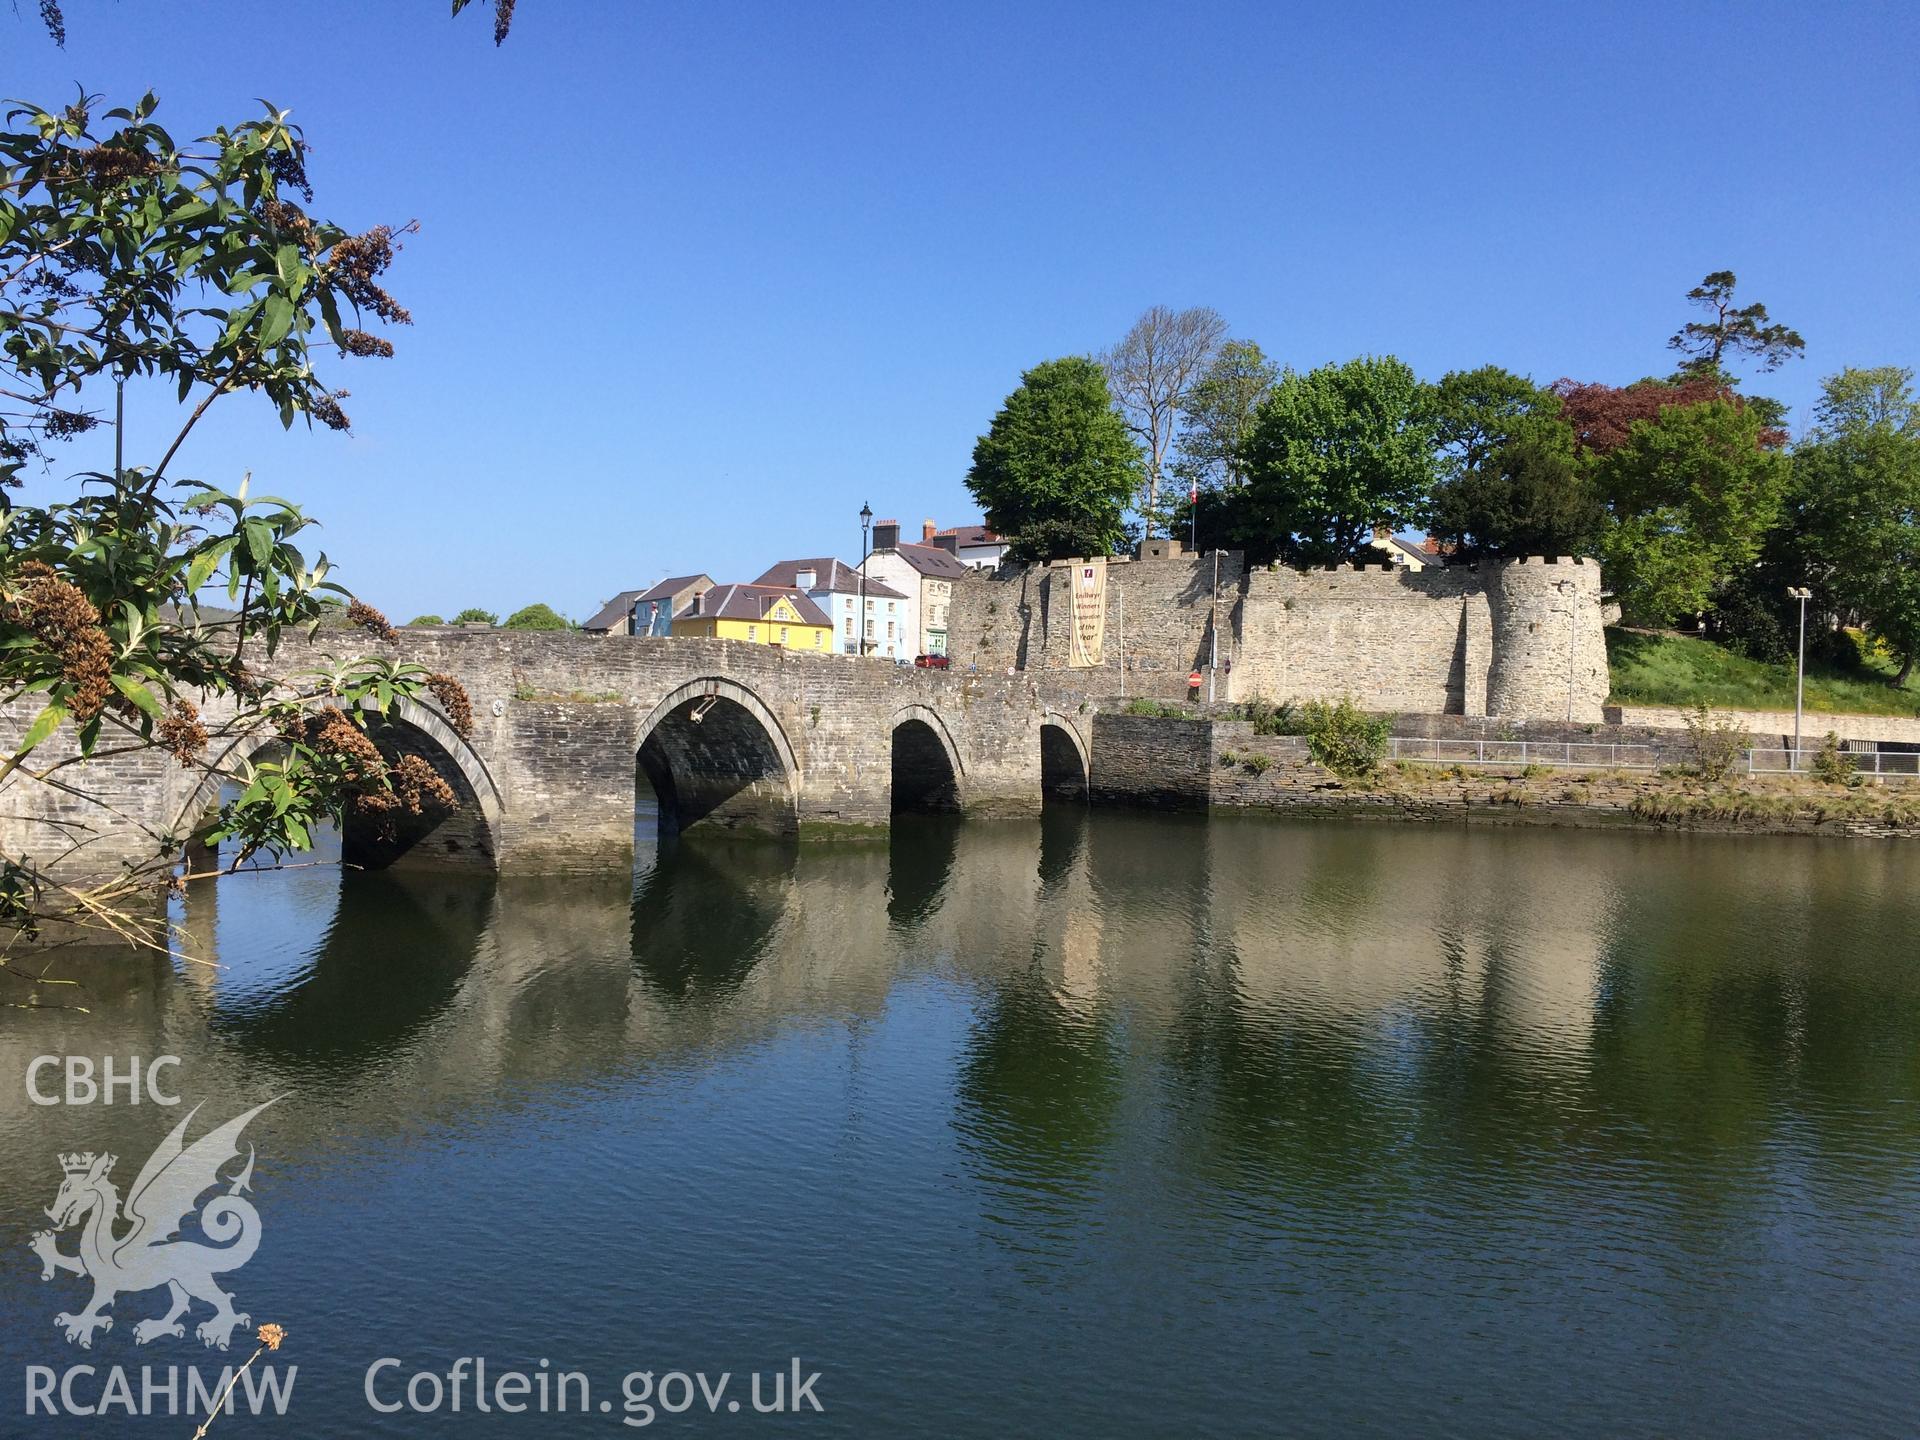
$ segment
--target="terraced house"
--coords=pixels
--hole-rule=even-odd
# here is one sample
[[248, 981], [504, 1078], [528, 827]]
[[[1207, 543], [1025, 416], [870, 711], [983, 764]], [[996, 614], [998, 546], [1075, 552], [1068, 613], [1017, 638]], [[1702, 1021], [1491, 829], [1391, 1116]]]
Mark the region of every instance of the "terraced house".
[[[948, 655], [948, 616], [954, 581], [967, 577], [970, 569], [949, 550], [933, 543], [901, 543], [898, 523], [890, 520], [877, 523], [874, 530], [874, 550], [864, 565], [870, 584], [877, 579], [910, 597], [910, 636], [908, 655]], [[924, 523], [923, 532], [929, 538], [935, 533], [932, 520]]]
[[[908, 594], [870, 575], [863, 584], [860, 572], [831, 556], [779, 561], [754, 583], [788, 588], [803, 593], [826, 613], [834, 638], [828, 644], [851, 656], [859, 654], [862, 634], [867, 642], [866, 653], [893, 659], [913, 658], [911, 630], [914, 622]], [[865, 623], [859, 619], [863, 597], [865, 605]]]
[[832, 647], [832, 632], [828, 616], [808, 596], [787, 587], [753, 584], [718, 585], [694, 597], [687, 608], [672, 619], [672, 637], [711, 637], [825, 653]]

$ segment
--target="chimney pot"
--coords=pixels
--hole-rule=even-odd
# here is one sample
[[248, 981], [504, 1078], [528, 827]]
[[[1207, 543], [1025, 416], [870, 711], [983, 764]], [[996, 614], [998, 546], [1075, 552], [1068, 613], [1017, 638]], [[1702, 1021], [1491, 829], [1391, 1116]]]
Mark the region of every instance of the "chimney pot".
[[932, 518], [923, 519], [923, 543], [928, 543], [932, 541], [936, 533], [936, 524]]

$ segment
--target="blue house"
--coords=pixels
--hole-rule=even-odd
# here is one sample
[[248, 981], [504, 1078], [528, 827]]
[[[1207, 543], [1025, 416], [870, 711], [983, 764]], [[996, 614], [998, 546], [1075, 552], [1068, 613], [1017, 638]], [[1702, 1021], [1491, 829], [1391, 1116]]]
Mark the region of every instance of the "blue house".
[[698, 596], [713, 588], [714, 582], [704, 574], [667, 578], [646, 590], [622, 592], [606, 603], [582, 628], [589, 633], [669, 637], [674, 616], [685, 609]]

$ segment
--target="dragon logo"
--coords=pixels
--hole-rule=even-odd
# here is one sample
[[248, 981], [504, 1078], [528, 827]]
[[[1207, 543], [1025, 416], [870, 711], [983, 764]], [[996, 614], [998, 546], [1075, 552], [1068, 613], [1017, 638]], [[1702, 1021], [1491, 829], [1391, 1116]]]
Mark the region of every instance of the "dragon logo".
[[[249, 1145], [244, 1167], [226, 1183], [224, 1191], [198, 1203], [204, 1193], [222, 1183], [219, 1171], [239, 1154], [239, 1138], [248, 1123], [275, 1100], [268, 1100], [187, 1145], [184, 1137], [198, 1106], [177, 1125], [142, 1167], [122, 1207], [119, 1190], [110, 1178], [117, 1156], [87, 1152], [60, 1155], [64, 1180], [47, 1214], [54, 1228], [36, 1233], [29, 1245], [42, 1261], [42, 1281], [64, 1271], [92, 1279], [93, 1297], [79, 1314], [60, 1313], [55, 1322], [69, 1342], [91, 1349], [94, 1332], [112, 1329], [111, 1307], [118, 1295], [166, 1287], [170, 1299], [165, 1315], [140, 1321], [134, 1328], [135, 1342], [144, 1344], [162, 1336], [185, 1337], [181, 1320], [196, 1299], [213, 1306], [215, 1313], [195, 1328], [204, 1345], [227, 1350], [233, 1330], [251, 1324], [214, 1277], [244, 1266], [257, 1250], [260, 1232], [259, 1214], [247, 1197], [255, 1158]], [[80, 1226], [77, 1254], [66, 1254], [57, 1249], [56, 1232]], [[198, 1228], [206, 1242], [181, 1237], [181, 1226], [197, 1212]]]

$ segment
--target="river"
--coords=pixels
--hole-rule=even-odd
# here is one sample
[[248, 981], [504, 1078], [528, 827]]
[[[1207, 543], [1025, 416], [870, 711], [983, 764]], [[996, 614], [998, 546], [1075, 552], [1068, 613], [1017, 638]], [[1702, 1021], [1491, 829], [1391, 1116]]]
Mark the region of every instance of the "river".
[[[167, 1336], [136, 1346], [133, 1323], [165, 1309], [165, 1291], [122, 1295], [91, 1351], [68, 1344], [52, 1318], [86, 1303], [79, 1277], [43, 1280], [28, 1243], [62, 1182], [61, 1151], [112, 1150], [121, 1189], [192, 1104], [198, 1133], [274, 1096], [246, 1131], [261, 1244], [222, 1284], [292, 1338], [258, 1364], [299, 1368], [286, 1420], [220, 1417], [211, 1435], [596, 1435], [651, 1415], [653, 1430], [850, 1435], [1911, 1436], [1920, 1411], [1920, 845], [1057, 813], [1035, 823], [904, 818], [886, 843], [644, 847], [631, 879], [456, 881], [318, 868], [234, 877], [176, 907], [179, 921], [221, 968], [94, 954], [57, 961], [88, 1013], [0, 1009], [0, 1309], [9, 1435], [80, 1433], [78, 1421], [22, 1415], [33, 1367], [202, 1367], [245, 1359], [244, 1331], [227, 1354]], [[186, 1104], [33, 1105], [23, 1078], [37, 1055], [179, 1059], [155, 1084]], [[580, 1372], [593, 1386], [587, 1415], [447, 1408], [445, 1379], [459, 1357], [484, 1357], [490, 1374]], [[821, 1410], [782, 1420], [753, 1414], [746, 1379], [799, 1361]], [[624, 1375], [698, 1371], [734, 1386], [676, 1416]], [[198, 1421], [113, 1412], [83, 1433], [186, 1436]], [[444, 1388], [435, 1414], [403, 1407], [416, 1371]], [[76, 1405], [100, 1400], [98, 1376], [72, 1382]]]

